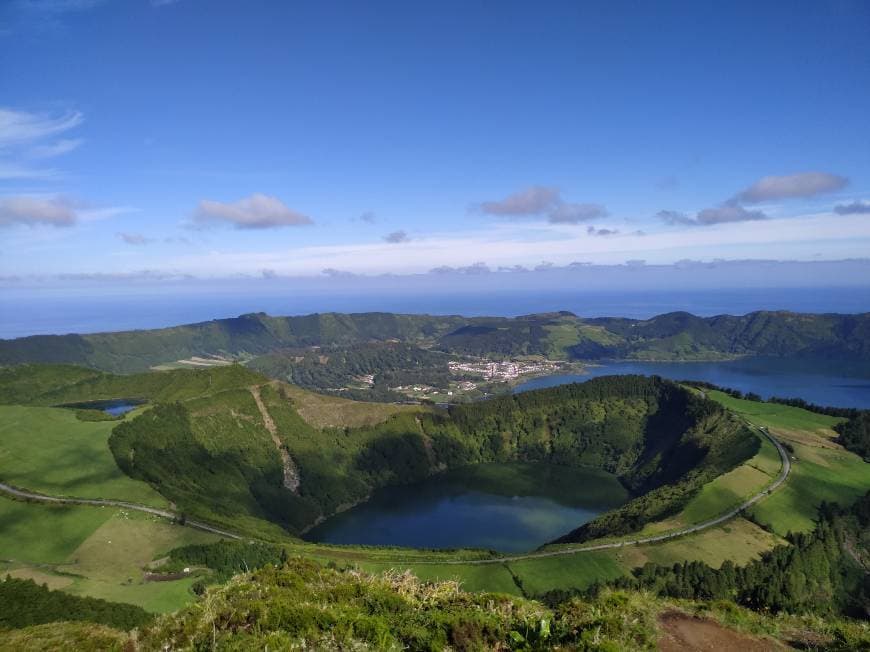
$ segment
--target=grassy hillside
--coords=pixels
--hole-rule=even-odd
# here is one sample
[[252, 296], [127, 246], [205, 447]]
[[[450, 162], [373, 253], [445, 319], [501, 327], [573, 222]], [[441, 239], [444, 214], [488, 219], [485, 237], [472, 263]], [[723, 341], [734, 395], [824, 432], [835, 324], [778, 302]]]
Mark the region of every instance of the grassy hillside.
[[[375, 487], [414, 480], [446, 466], [500, 460], [548, 461], [569, 467], [591, 465], [617, 472], [638, 498], [571, 537], [585, 539], [633, 531], [660, 532], [715, 515], [755, 492], [778, 472], [779, 459], [772, 447], [711, 401], [664, 380], [636, 377], [607, 378], [442, 410], [349, 401], [274, 382], [239, 366], [118, 376], [71, 367], [27, 366], [0, 370], [0, 403], [30, 397], [39, 407], [0, 406], [2, 414], [36, 415], [31, 437], [52, 436], [52, 449], [83, 446], [109, 470], [108, 432], [119, 463], [135, 478], [147, 480], [184, 513], [283, 543], [290, 553], [376, 572], [408, 569], [428, 580], [460, 579], [467, 588], [532, 595], [558, 588], [576, 588], [619, 577], [650, 561], [666, 565], [693, 559], [718, 567], [727, 560], [745, 564], [779, 543], [789, 530], [811, 530], [821, 499], [849, 503], [870, 487], [869, 466], [834, 442], [836, 419], [788, 406], [737, 400], [715, 391], [707, 394], [757, 425], [765, 425], [791, 446], [796, 459], [791, 477], [782, 489], [754, 506], [751, 516], [774, 532], [739, 518], [700, 534], [653, 545], [478, 566], [446, 563], [488, 556], [484, 551], [434, 552], [311, 545], [287, 537], [323, 515], [363, 498]], [[0, 559], [0, 570], [71, 592], [140, 605], [152, 612], [174, 609], [190, 601], [194, 577], [168, 582], [141, 582], [143, 567], [176, 545], [213, 541], [217, 538], [164, 522], [107, 509], [50, 507], [0, 500]], [[7, 473], [21, 473], [49, 493], [117, 490], [148, 485], [124, 476], [91, 477], [92, 465], [60, 467], [23, 438], [9, 440], [23, 464], [5, 466]], [[150, 403], [123, 421], [81, 422], [72, 410], [42, 407], [97, 398], [142, 398]], [[285, 488], [279, 445], [292, 456], [301, 481], [297, 492]], [[82, 442], [63, 439], [74, 425]], [[61, 424], [41, 434], [41, 422]], [[256, 385], [263, 411], [250, 390]], [[273, 438], [264, 415], [275, 425]]]
[[69, 593], [137, 605], [151, 612], [173, 611], [188, 603], [194, 596], [189, 592], [194, 578], [163, 582], [144, 582], [143, 571], [152, 560], [166, 555], [170, 549], [185, 545], [214, 543], [220, 537], [170, 523], [162, 519], [119, 509], [23, 503], [0, 496], [0, 577], [10, 576], [22, 579], [29, 579]]
[[[36, 362], [78, 364], [113, 372], [134, 372], [199, 356], [244, 359], [267, 355], [257, 363], [259, 368], [287, 379], [287, 361], [267, 354], [311, 347], [342, 347], [399, 341], [410, 346], [401, 359], [391, 362], [396, 371], [405, 375], [421, 362], [433, 369], [430, 349], [475, 356], [508, 356], [539, 355], [557, 359], [589, 359], [612, 358], [675, 360], [716, 359], [742, 355], [781, 356], [809, 356], [870, 361], [870, 315], [812, 315], [782, 312], [757, 312], [742, 316], [697, 317], [686, 313], [668, 313], [644, 321], [615, 318], [583, 319], [566, 312], [508, 318], [408, 315], [384, 313], [337, 314], [330, 313], [293, 317], [273, 317], [260, 313], [162, 329], [79, 335], [36, 336], [0, 341], [0, 363], [6, 365]], [[365, 367], [365, 359], [355, 353], [349, 363], [324, 369], [312, 364], [290, 371], [318, 377], [319, 387], [326, 387], [349, 368]]]
[[371, 575], [354, 571], [330, 569], [293, 558], [279, 568], [269, 567], [233, 578], [226, 586], [212, 589], [195, 605], [143, 627], [131, 640], [117, 630], [73, 624], [15, 630], [0, 635], [0, 649], [37, 650], [59, 645], [81, 649], [121, 649], [126, 644], [143, 651], [162, 650], [234, 649], [239, 650], [287, 649], [470, 650], [655, 650], [664, 642], [679, 650], [689, 641], [710, 649], [777, 649], [781, 646], [830, 650], [855, 650], [870, 645], [870, 631], [860, 623], [832, 619], [758, 614], [729, 604], [668, 600], [633, 591], [605, 591], [595, 598], [570, 600], [554, 606], [507, 595], [466, 593], [454, 582], [426, 584], [407, 574]]
[[[712, 402], [705, 401], [672, 383], [638, 377], [599, 378], [584, 384], [542, 390], [453, 409], [448, 412], [358, 404], [331, 398], [316, 399], [304, 391], [258, 379], [259, 408], [248, 386], [231, 388], [232, 382], [213, 383], [217, 391], [183, 401], [159, 402], [147, 412], [114, 428], [109, 444], [119, 466], [130, 476], [151, 483], [188, 515], [249, 530], [259, 521], [270, 521], [297, 534], [320, 519], [366, 498], [377, 487], [414, 482], [442, 469], [493, 461], [544, 461], [567, 466], [593, 466], [617, 474], [639, 497], [608, 520], [595, 522], [594, 536], [625, 533], [675, 511], [706, 482], [755, 454], [757, 439]], [[174, 376], [183, 373], [251, 382], [245, 371], [219, 368], [200, 372], [164, 372], [171, 381], [149, 381], [153, 396], [186, 396], [192, 394]], [[48, 394], [67, 397], [87, 387], [112, 385], [111, 377], [105, 376]], [[285, 487], [288, 472], [299, 479], [298, 488]], [[282, 465], [281, 450], [292, 460], [290, 471]], [[305, 418], [306, 412], [319, 413], [319, 418]]]
[[753, 423], [765, 426], [791, 450], [792, 470], [789, 479], [782, 489], [752, 508], [752, 517], [781, 536], [791, 532], [808, 531], [814, 527], [818, 507], [824, 501], [848, 506], [870, 488], [870, 466], [859, 456], [846, 450], [835, 441], [836, 435], [832, 428], [843, 419], [777, 403], [767, 403], [734, 398], [722, 392], [712, 391], [707, 395]]
[[[70, 458], [90, 449], [108, 464], [103, 443], [110, 428], [109, 447], [119, 467], [130, 477], [152, 485], [186, 515], [271, 537], [281, 535], [269, 522], [296, 534], [325, 516], [367, 497], [374, 488], [416, 481], [445, 468], [492, 461], [543, 461], [570, 466], [594, 466], [617, 474], [639, 497], [617, 512], [572, 535], [573, 539], [629, 532], [678, 510], [703, 484], [754, 454], [759, 443], [719, 408], [668, 382], [638, 377], [602, 378], [584, 384], [542, 390], [437, 412], [421, 408], [360, 403], [318, 395], [268, 380], [238, 365], [122, 376], [61, 366], [55, 375], [40, 365], [25, 365], [0, 371], [0, 401], [23, 400], [26, 391], [32, 404], [55, 405], [100, 399], [133, 398], [148, 401], [150, 406], [115, 426], [114, 422], [76, 422], [70, 411], [18, 407], [2, 408], [18, 414], [68, 420], [47, 430], [63, 440], [51, 443], [54, 451], [70, 447]], [[64, 425], [81, 434], [102, 433], [79, 447], [76, 439], [65, 439]], [[34, 483], [47, 483], [64, 469], [59, 467]], [[287, 477], [298, 477], [298, 488], [286, 488]], [[26, 428], [16, 424], [20, 442], [26, 441]], [[27, 464], [11, 474], [26, 479]], [[79, 481], [83, 491], [100, 493], [100, 484], [86, 489]], [[256, 386], [262, 409], [251, 391]], [[42, 465], [35, 457], [28, 464]]]
[[112, 498], [164, 508], [168, 502], [146, 483], [131, 479], [119, 469], [108, 447], [109, 435], [119, 421], [80, 421], [73, 410], [50, 408], [0, 405], [0, 480], [17, 487], [51, 495], [90, 498]]

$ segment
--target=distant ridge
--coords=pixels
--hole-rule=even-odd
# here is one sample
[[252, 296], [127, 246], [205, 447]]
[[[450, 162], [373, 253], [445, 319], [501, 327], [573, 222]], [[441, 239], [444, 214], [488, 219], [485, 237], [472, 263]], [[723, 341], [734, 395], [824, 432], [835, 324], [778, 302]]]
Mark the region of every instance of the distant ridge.
[[759, 311], [740, 316], [699, 317], [687, 312], [671, 312], [644, 320], [610, 317], [584, 318], [562, 311], [511, 318], [414, 315], [377, 312], [363, 313], [317, 313], [303, 316], [275, 317], [260, 313], [158, 329], [89, 334], [39, 335], [0, 341], [0, 364], [43, 363], [74, 363], [108, 371], [127, 373], [197, 356], [251, 357], [282, 349], [345, 346], [372, 342], [397, 341], [452, 353], [501, 357], [538, 354], [552, 359], [719, 360], [742, 356], [813, 357], [870, 361], [870, 314], [812, 314], [777, 311]]

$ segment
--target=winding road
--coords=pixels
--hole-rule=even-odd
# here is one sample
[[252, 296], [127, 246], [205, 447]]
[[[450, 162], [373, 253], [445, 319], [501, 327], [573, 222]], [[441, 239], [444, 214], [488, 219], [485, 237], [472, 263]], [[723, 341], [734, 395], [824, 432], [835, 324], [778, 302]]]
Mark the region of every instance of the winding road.
[[[659, 542], [697, 532], [716, 526], [727, 521], [779, 488], [787, 478], [791, 469], [791, 464], [787, 453], [777, 439], [770, 434], [767, 428], [752, 426], [773, 443], [780, 455], [782, 466], [778, 477], [762, 491], [731, 510], [715, 518], [678, 530], [654, 536], [588, 546], [571, 547], [533, 552], [526, 554], [467, 560], [406, 560], [415, 565], [431, 564], [446, 565], [473, 565], [494, 564], [531, 559], [568, 555], [578, 553], [621, 548], [627, 546]], [[19, 489], [7, 484], [0, 482], [0, 491], [16, 498], [48, 503], [61, 504], [117, 507], [146, 513], [181, 522], [182, 515], [170, 511], [122, 501], [107, 499], [92, 499], [51, 496]], [[183, 524], [197, 529], [238, 540], [249, 538], [201, 522], [185, 519]], [[396, 563], [406, 563], [397, 559]]]
[[117, 507], [145, 513], [169, 519], [183, 524], [193, 528], [239, 540], [244, 539], [240, 535], [208, 525], [204, 523], [184, 518], [179, 514], [169, 511], [134, 503], [109, 499], [94, 499], [50, 496], [16, 488], [10, 485], [0, 482], [0, 491], [19, 499], [48, 503], [59, 504]]
[[594, 545], [539, 551], [520, 555], [502, 556], [496, 558], [475, 560], [415, 561], [414, 564], [473, 565], [492, 564], [574, 554], [581, 552], [587, 552], [621, 548], [627, 546], [659, 542], [697, 532], [716, 526], [727, 521], [779, 488], [787, 478], [791, 469], [791, 463], [787, 453], [780, 443], [769, 432], [767, 428], [752, 426], [771, 441], [779, 453], [782, 465], [780, 472], [776, 479], [763, 490], [733, 509], [715, 518], [678, 530], [655, 536]]

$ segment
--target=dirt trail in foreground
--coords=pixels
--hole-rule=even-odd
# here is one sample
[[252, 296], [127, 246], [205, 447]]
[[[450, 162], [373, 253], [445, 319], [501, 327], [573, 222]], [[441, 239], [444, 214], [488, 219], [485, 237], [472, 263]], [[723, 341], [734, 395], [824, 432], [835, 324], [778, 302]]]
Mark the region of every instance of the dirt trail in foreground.
[[659, 650], [663, 652], [704, 652], [738, 650], [742, 652], [779, 652], [790, 648], [770, 639], [760, 638], [735, 632], [713, 621], [694, 617], [675, 611], [670, 611], [661, 615], [658, 621], [663, 632], [658, 644]]
[[284, 487], [294, 492], [297, 492], [300, 484], [300, 477], [295, 463], [277, 433], [277, 428], [273, 420], [261, 398], [260, 387], [255, 385], [249, 388], [261, 414], [265, 427], [269, 432], [282, 460], [283, 472], [283, 483]]

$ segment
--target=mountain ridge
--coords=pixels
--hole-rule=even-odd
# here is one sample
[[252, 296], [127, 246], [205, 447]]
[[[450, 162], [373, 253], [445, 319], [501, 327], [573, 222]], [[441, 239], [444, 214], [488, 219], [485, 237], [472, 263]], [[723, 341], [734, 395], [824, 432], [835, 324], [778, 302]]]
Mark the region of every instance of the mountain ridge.
[[564, 311], [512, 317], [475, 317], [402, 314], [383, 312], [353, 313], [313, 313], [309, 315], [276, 317], [261, 312], [158, 329], [81, 334], [37, 335], [0, 341], [0, 365], [40, 362], [77, 364], [118, 373], [132, 373], [197, 356], [248, 359], [286, 349], [351, 346], [374, 342], [398, 342], [458, 355], [501, 358], [532, 355], [553, 359], [586, 360], [618, 359], [641, 360], [717, 360], [748, 356], [795, 357], [822, 357], [870, 362], [870, 313], [849, 314], [831, 313], [815, 314], [784, 311], [758, 311], [740, 315], [697, 316], [684, 311], [666, 313], [644, 320], [615, 317], [584, 318]]

